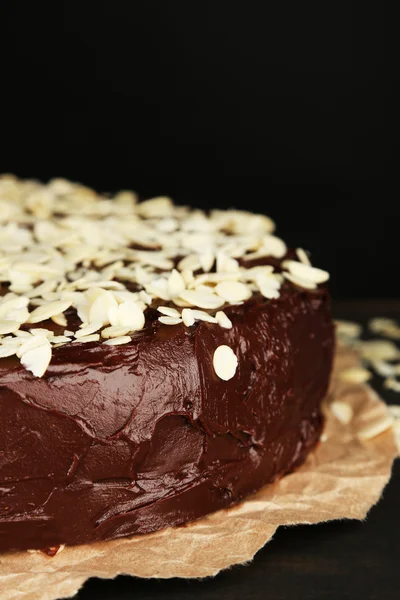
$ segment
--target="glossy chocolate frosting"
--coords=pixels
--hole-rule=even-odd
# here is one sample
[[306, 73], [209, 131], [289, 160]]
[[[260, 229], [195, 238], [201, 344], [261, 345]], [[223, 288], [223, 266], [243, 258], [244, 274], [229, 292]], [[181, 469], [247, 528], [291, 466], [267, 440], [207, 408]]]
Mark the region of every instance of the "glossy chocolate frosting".
[[[230, 505], [301, 464], [319, 439], [323, 423], [320, 406], [328, 387], [333, 351], [333, 328], [326, 288], [305, 292], [286, 282], [277, 301], [255, 296], [244, 304], [224, 309], [234, 325], [230, 330], [202, 321], [189, 328], [183, 325], [167, 326], [150, 317], [144, 330], [135, 334], [131, 343], [117, 347], [94, 343], [71, 343], [56, 349], [44, 378], [36, 378], [12, 359], [0, 360], [0, 551], [46, 547], [62, 544], [79, 544], [137, 534], [143, 534], [193, 521], [211, 512]], [[213, 352], [221, 343], [231, 346], [238, 358], [238, 369], [230, 381], [217, 378], [212, 365]]]

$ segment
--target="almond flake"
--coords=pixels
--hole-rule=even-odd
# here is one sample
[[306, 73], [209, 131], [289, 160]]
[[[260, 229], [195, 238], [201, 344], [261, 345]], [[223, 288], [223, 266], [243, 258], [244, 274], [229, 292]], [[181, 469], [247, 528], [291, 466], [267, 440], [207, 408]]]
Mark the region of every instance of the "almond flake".
[[45, 281], [34, 288], [29, 292], [27, 293], [27, 297], [32, 298], [36, 297], [43, 296], [43, 294], [50, 292], [53, 292], [56, 288], [58, 283], [56, 279], [51, 279], [46, 281]]
[[150, 282], [153, 276], [151, 272], [147, 270], [145, 270], [142, 266], [138, 265], [135, 268], [135, 275], [134, 280], [138, 283], [142, 285], [144, 285]]
[[396, 321], [392, 319], [384, 318], [373, 318], [368, 324], [369, 328], [373, 333], [380, 334], [393, 339], [400, 339], [400, 327]]
[[266, 253], [267, 256], [271, 256], [277, 258], [281, 258], [285, 255], [287, 251], [287, 247], [284, 241], [276, 236], [268, 235], [263, 238], [262, 244], [259, 251], [263, 254]]
[[1, 299], [0, 300], [0, 319], [15, 320], [21, 320], [14, 317], [22, 310], [27, 314], [26, 308], [29, 302], [29, 298], [22, 296], [18, 297], [13, 294], [8, 294]]
[[168, 291], [168, 281], [162, 277], [157, 279], [153, 279], [150, 283], [145, 284], [146, 292], [150, 294], [156, 298], [159, 298], [163, 300], [170, 300], [171, 297]]
[[30, 335], [32, 334], [27, 331], [21, 330], [17, 330], [19, 331], [14, 332], [14, 335], [18, 337], [19, 338], [29, 338], [33, 337]]
[[226, 302], [222, 298], [211, 292], [205, 292], [201, 290], [186, 290], [180, 294], [180, 298], [189, 303], [190, 305], [199, 307], [200, 308], [211, 309], [215, 309], [220, 307]]
[[388, 408], [392, 416], [396, 419], [400, 419], [400, 405], [389, 405]]
[[389, 413], [388, 415], [379, 419], [375, 422], [368, 425], [364, 427], [357, 432], [357, 437], [362, 441], [367, 441], [372, 439], [383, 433], [389, 429], [393, 426], [394, 420], [392, 416]]
[[49, 341], [50, 341], [51, 344], [62, 344], [64, 343], [71, 342], [70, 338], [68, 337], [64, 336], [60, 335], [62, 336], [55, 336], [51, 337]]
[[390, 377], [385, 380], [384, 384], [387, 389], [390, 389], [395, 392], [399, 392], [400, 394], [400, 381], [396, 380], [394, 377]]
[[268, 299], [274, 299], [279, 298], [280, 294], [279, 290], [281, 286], [279, 280], [272, 276], [260, 276], [256, 278], [256, 284], [262, 296]]
[[215, 256], [214, 254], [211, 250], [206, 252], [202, 252], [199, 256], [200, 263], [202, 268], [204, 272], [209, 272], [213, 266], [215, 260]]
[[181, 274], [175, 269], [173, 269], [171, 274], [168, 279], [167, 288], [169, 296], [172, 298], [182, 295], [181, 294], [185, 289], [185, 282]]
[[62, 327], [66, 327], [68, 323], [67, 324], [67, 320], [64, 314], [62, 313], [58, 313], [60, 314], [54, 315], [50, 318], [53, 322]]
[[289, 273], [284, 272], [283, 274], [285, 278], [294, 284], [302, 288], [307, 289], [316, 289], [316, 284], [310, 281], [296, 277], [296, 276]]
[[165, 306], [158, 306], [157, 311], [166, 316], [177, 318], [180, 318], [181, 316], [178, 310], [175, 309], [171, 307]]
[[378, 317], [371, 319], [368, 323], [368, 328], [374, 333], [379, 334], [384, 333], [385, 329], [389, 327], [395, 326], [397, 325], [395, 321], [391, 319], [382, 317]]
[[173, 317], [166, 316], [162, 316], [158, 318], [158, 321], [166, 325], [176, 325], [182, 322], [182, 319]]
[[0, 335], [4, 335], [7, 334], [12, 333], [18, 330], [21, 324], [17, 321], [9, 320], [0, 320]]
[[187, 269], [186, 269], [181, 272], [181, 274], [182, 276], [186, 286], [190, 285], [194, 280], [193, 272], [191, 270]]
[[128, 343], [132, 340], [130, 336], [118, 336], [120, 337], [115, 337], [111, 339], [106, 340], [103, 344], [112, 346], [121, 345]]
[[285, 269], [289, 270], [290, 274], [296, 278], [316, 284], [320, 284], [328, 281], [329, 277], [329, 273], [321, 269], [319, 269], [303, 263], [291, 260], [286, 260], [282, 265]]
[[[241, 269], [241, 278], [246, 281], [256, 281], [261, 278], [263, 279], [268, 278], [272, 275], [274, 271], [273, 267], [269, 265], [259, 266], [252, 267], [248, 269]], [[275, 279], [277, 274], [274, 274]]]
[[191, 326], [195, 323], [195, 319], [193, 314], [193, 310], [189, 308], [183, 308], [181, 316], [182, 316], [182, 320], [185, 326], [189, 327]]
[[400, 357], [400, 352], [397, 347], [393, 342], [386, 340], [371, 340], [367, 341], [363, 341], [358, 344], [358, 348], [362, 357], [366, 360], [373, 361], [381, 361], [394, 360]]
[[72, 343], [77, 343], [75, 342], [84, 343], [95, 342], [99, 340], [100, 339], [100, 335], [98, 334], [91, 334], [93, 335], [88, 335], [77, 338], [72, 341]]
[[178, 222], [176, 219], [172, 218], [164, 218], [159, 221], [156, 225], [157, 229], [162, 232], [165, 233], [171, 233], [177, 230], [179, 226]]
[[207, 273], [196, 276], [190, 283], [188, 287], [191, 289], [195, 288], [196, 289], [200, 288], [200, 286], [212, 284], [216, 284], [224, 282], [235, 282], [240, 278], [241, 274], [238, 270], [238, 272], [224, 273]]
[[303, 248], [297, 248], [296, 250], [296, 254], [300, 262], [306, 265], [311, 266], [311, 263], [308, 255]]
[[47, 338], [42, 338], [42, 343], [24, 352], [20, 359], [22, 365], [36, 377], [42, 377], [50, 363], [52, 354], [51, 346]]
[[76, 339], [90, 335], [94, 333], [99, 330], [102, 326], [101, 322], [94, 322], [90, 324], [77, 330], [74, 335]]
[[212, 316], [208, 313], [200, 310], [193, 309], [192, 312], [193, 317], [197, 320], [213, 323], [217, 323], [217, 322], [216, 318]]
[[30, 333], [35, 336], [43, 336], [49, 339], [53, 337], [54, 336], [54, 332], [51, 330], [43, 328], [32, 328], [31, 330], [30, 328]]
[[346, 425], [350, 423], [353, 418], [353, 410], [351, 406], [345, 402], [337, 400], [330, 403], [329, 408], [332, 413], [342, 424]]
[[171, 260], [167, 259], [162, 252], [145, 252], [141, 251], [137, 253], [137, 258], [146, 266], [151, 266], [161, 270], [171, 270], [175, 264]]
[[[90, 305], [88, 313], [88, 322], [100, 322], [104, 325], [110, 324], [109, 314], [112, 309], [117, 309], [118, 305], [112, 293], [112, 292], [100, 289], [94, 289], [93, 292], [98, 292], [98, 294]], [[85, 316], [79, 309], [78, 313], [81, 319]], [[88, 290], [86, 295], [90, 300], [90, 292], [93, 290]]]
[[114, 326], [129, 327], [131, 331], [137, 331], [143, 329], [145, 322], [145, 318], [143, 310], [136, 302], [131, 301], [127, 301], [120, 304], [116, 307], [112, 307], [109, 312], [109, 322]]
[[184, 271], [189, 270], [193, 272], [199, 270], [201, 267], [201, 263], [197, 254], [190, 254], [185, 257], [179, 261], [178, 266], [179, 271]]
[[217, 322], [221, 327], [229, 329], [233, 326], [231, 321], [226, 314], [222, 311], [218, 311], [215, 316]]
[[391, 364], [385, 361], [373, 361], [372, 360], [371, 365], [378, 375], [385, 378], [394, 376], [396, 373], [394, 365]]
[[3, 358], [11, 356], [15, 354], [16, 354], [18, 348], [18, 344], [8, 344], [6, 345], [0, 345], [0, 358]]
[[353, 367], [345, 370], [340, 373], [339, 379], [344, 382], [358, 384], [363, 383], [367, 381], [372, 377], [371, 373], [367, 369], [359, 367]]
[[20, 359], [23, 354], [42, 345], [45, 345], [48, 341], [47, 337], [43, 336], [44, 335], [38, 336], [34, 336], [27, 332], [23, 332], [28, 334], [22, 338], [23, 340], [22, 344], [19, 347], [17, 351], [17, 355]]
[[336, 329], [337, 335], [341, 338], [350, 338], [354, 339], [359, 338], [362, 332], [362, 326], [358, 323], [350, 321], [340, 320], [335, 320]]
[[192, 306], [191, 304], [185, 301], [180, 298], [174, 298], [173, 301], [173, 303], [177, 306], [181, 308], [187, 308]]
[[43, 321], [49, 319], [53, 316], [64, 312], [71, 306], [71, 302], [66, 300], [62, 301], [57, 301], [48, 303], [44, 305], [40, 306], [32, 311], [29, 316], [28, 323], [35, 323]]
[[229, 346], [225, 345], [220, 345], [215, 351], [213, 357], [213, 366], [216, 374], [221, 380], [227, 381], [234, 377], [237, 367], [238, 363], [238, 359], [233, 351]]
[[148, 293], [143, 290], [139, 292], [139, 300], [144, 303], [144, 304], [149, 305], [152, 303], [152, 298]]
[[218, 252], [216, 258], [216, 269], [217, 273], [234, 273], [240, 270], [239, 262], [235, 259], [228, 256], [223, 252]]
[[119, 326], [109, 326], [111, 327], [107, 327], [102, 330], [101, 335], [103, 338], [107, 338], [122, 337], [124, 336], [131, 331], [131, 329], [127, 327]]
[[222, 298], [227, 301], [232, 302], [238, 302], [246, 300], [251, 296], [251, 292], [249, 288], [245, 284], [238, 282], [224, 282], [218, 284], [215, 288], [215, 292]]
[[142, 216], [146, 218], [159, 217], [167, 217], [171, 215], [173, 211], [173, 205], [171, 199], [167, 197], [159, 197], [143, 201], [137, 204], [137, 212]]

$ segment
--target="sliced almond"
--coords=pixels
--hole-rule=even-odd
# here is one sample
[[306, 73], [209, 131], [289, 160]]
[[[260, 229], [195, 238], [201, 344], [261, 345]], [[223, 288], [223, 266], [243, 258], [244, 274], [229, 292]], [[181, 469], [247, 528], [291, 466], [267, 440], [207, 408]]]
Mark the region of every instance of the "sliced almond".
[[282, 266], [289, 271], [291, 275], [300, 280], [306, 281], [310, 283], [319, 284], [326, 282], [329, 278], [329, 273], [321, 269], [299, 262], [291, 260], [285, 260]]
[[303, 279], [293, 274], [284, 272], [283, 274], [285, 278], [286, 279], [297, 286], [306, 289], [316, 289], [317, 285], [313, 282], [309, 280]]
[[211, 292], [206, 292], [199, 290], [185, 290], [180, 296], [180, 298], [192, 305], [200, 308], [211, 309], [215, 309], [221, 307], [225, 303], [224, 299]]
[[213, 357], [213, 364], [216, 375], [222, 380], [227, 381], [233, 378], [236, 372], [238, 363], [238, 359], [233, 351], [229, 346], [225, 345], [220, 345], [215, 351]]
[[385, 380], [384, 384], [386, 388], [398, 393], [400, 393], [400, 381], [398, 380], [393, 377], [389, 377]]
[[208, 313], [204, 311], [193, 309], [191, 312], [194, 318], [197, 320], [203, 321], [211, 323], [217, 323], [217, 319]]
[[107, 340], [103, 342], [103, 344], [112, 346], [121, 345], [128, 343], [132, 340], [130, 336], [120, 336], [118, 337], [112, 338]]
[[346, 425], [350, 423], [353, 418], [354, 413], [351, 406], [345, 402], [337, 400], [330, 403], [329, 408], [332, 413], [342, 424]]
[[94, 322], [84, 327], [83, 327], [75, 332], [75, 338], [81, 338], [92, 334], [96, 332], [102, 327], [102, 323], [100, 322]]
[[21, 357], [21, 364], [36, 377], [42, 377], [50, 363], [52, 354], [51, 346], [47, 338], [43, 338], [40, 344], [24, 352]]
[[374, 369], [379, 376], [387, 378], [395, 375], [395, 366], [385, 361], [380, 360], [382, 361], [372, 361], [371, 364]]
[[129, 327], [117, 326], [111, 326], [104, 328], [101, 332], [101, 336], [104, 338], [125, 337], [124, 336], [131, 331]]
[[62, 313], [58, 313], [60, 314], [53, 315], [51, 318], [52, 321], [58, 325], [62, 327], [66, 327], [68, 323], [67, 324], [67, 320], [64, 314]]
[[388, 408], [392, 416], [396, 419], [400, 419], [400, 405], [389, 405]]
[[0, 320], [0, 335], [5, 335], [11, 333], [13, 333], [19, 329], [21, 324], [17, 321], [9, 320]]
[[238, 282], [230, 281], [232, 282], [223, 282], [218, 284], [215, 288], [215, 293], [226, 301], [231, 302], [238, 302], [246, 300], [251, 296], [251, 291], [248, 286], [242, 283]]
[[166, 316], [162, 316], [158, 318], [158, 321], [166, 325], [176, 325], [181, 323], [183, 319], [179, 318], [172, 317]]
[[28, 321], [30, 323], [35, 323], [43, 321], [49, 319], [54, 316], [64, 312], [71, 306], [71, 301], [62, 300], [60, 301], [50, 302], [35, 309], [30, 313]]
[[181, 274], [177, 270], [173, 269], [168, 281], [167, 287], [170, 297], [173, 298], [181, 295], [181, 294], [185, 289], [186, 285], [184, 280]]
[[100, 337], [100, 335], [98, 334], [91, 334], [93, 335], [88, 335], [76, 338], [77, 339], [73, 340], [73, 343], [79, 342], [80, 343], [87, 343], [99, 341]]
[[394, 420], [390, 414], [377, 420], [373, 423], [367, 425], [360, 429], [357, 433], [357, 437], [362, 441], [367, 441], [372, 439], [383, 433], [392, 427]]
[[225, 313], [224, 311], [218, 311], [215, 316], [217, 322], [220, 326], [224, 328], [229, 329], [233, 326], [231, 321]]
[[127, 301], [120, 304], [116, 307], [111, 307], [109, 311], [109, 321], [113, 326], [128, 327], [133, 331], [137, 331], [143, 329], [145, 322], [145, 318], [143, 310], [137, 303], [131, 301]]
[[184, 308], [181, 314], [183, 323], [188, 327], [192, 326], [195, 322], [195, 318], [193, 314], [193, 310], [189, 308]]
[[349, 383], [359, 384], [368, 381], [372, 377], [371, 373], [367, 369], [359, 367], [352, 367], [341, 372], [339, 375], [340, 380]]
[[180, 312], [172, 307], [164, 306], [158, 306], [157, 311], [166, 316], [177, 318], [181, 318]]
[[336, 330], [339, 337], [350, 338], [354, 339], [359, 338], [362, 332], [362, 326], [358, 323], [350, 321], [340, 320], [335, 320]]
[[387, 340], [370, 340], [368, 341], [363, 341], [358, 344], [358, 348], [361, 354], [362, 358], [371, 361], [383, 361], [392, 360], [396, 359], [400, 357], [400, 352], [396, 345], [392, 342]]
[[306, 265], [311, 266], [311, 263], [308, 255], [303, 248], [297, 248], [296, 251], [297, 256], [300, 262]]

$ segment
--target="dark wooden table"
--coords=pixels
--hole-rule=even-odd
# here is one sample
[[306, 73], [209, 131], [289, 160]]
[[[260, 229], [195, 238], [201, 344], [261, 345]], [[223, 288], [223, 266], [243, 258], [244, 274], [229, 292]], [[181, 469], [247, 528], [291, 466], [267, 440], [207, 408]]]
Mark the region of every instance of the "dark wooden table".
[[[76, 600], [126, 600], [130, 599], [151, 600], [248, 600], [400, 600], [400, 459], [395, 464], [392, 478], [379, 504], [372, 509], [365, 522], [346, 521], [310, 526], [280, 528], [272, 541], [259, 551], [250, 565], [236, 567], [221, 573], [213, 579], [194, 581], [176, 579], [168, 580], [144, 580], [122, 576], [113, 581], [89, 580], [78, 595]], [[334, 310], [336, 317], [365, 321], [372, 316], [392, 316], [400, 319], [400, 301], [353, 301], [336, 303]], [[382, 396], [390, 403], [400, 403], [400, 395], [382, 390], [379, 380], [373, 381]]]

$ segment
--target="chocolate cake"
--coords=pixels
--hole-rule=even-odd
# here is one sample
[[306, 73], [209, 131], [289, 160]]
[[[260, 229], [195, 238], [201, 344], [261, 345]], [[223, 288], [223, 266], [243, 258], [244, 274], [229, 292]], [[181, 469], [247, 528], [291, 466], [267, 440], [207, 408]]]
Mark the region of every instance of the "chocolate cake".
[[121, 192], [113, 197], [99, 196], [87, 188], [57, 178], [46, 185], [5, 175], [0, 181], [0, 551], [47, 548], [63, 544], [80, 544], [151, 532], [167, 527], [182, 525], [234, 503], [299, 466], [319, 440], [323, 424], [320, 406], [328, 386], [333, 354], [333, 331], [325, 271], [312, 267], [304, 250], [289, 250], [281, 239], [273, 235], [274, 224], [268, 217], [235, 210], [205, 212], [175, 205], [166, 197], [139, 202], [132, 192]]

